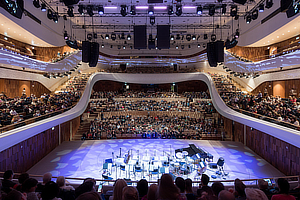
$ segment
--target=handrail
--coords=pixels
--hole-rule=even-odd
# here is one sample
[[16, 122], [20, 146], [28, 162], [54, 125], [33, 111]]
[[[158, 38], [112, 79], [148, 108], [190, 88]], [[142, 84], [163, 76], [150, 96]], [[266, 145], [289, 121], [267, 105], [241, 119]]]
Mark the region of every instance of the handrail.
[[[281, 176], [279, 177], [269, 177], [259, 178], [262, 179], [276, 179], [280, 178], [291, 179], [298, 179], [299, 182], [300, 180], [300, 176]], [[83, 181], [87, 178], [73, 177], [65, 177], [65, 179], [72, 180], [81, 180]], [[113, 180], [99, 179], [95, 178], [94, 180], [96, 181], [105, 182], [115, 182], [118, 180]], [[259, 179], [240, 179], [241, 181], [246, 182], [251, 182], [256, 181], [256, 184]], [[233, 184], [235, 180], [217, 180], [217, 182], [219, 182], [229, 183], [233, 182]], [[44, 175], [29, 174], [29, 177], [35, 177], [42, 178], [43, 176]], [[125, 182], [133, 183], [137, 183], [140, 181], [134, 181], [130, 180]], [[148, 183], [157, 183], [159, 180], [155, 181], [148, 181]], [[193, 181], [192, 180], [193, 184], [197, 183], [201, 183], [201, 181]], [[18, 175], [17, 176], [21, 175], [21, 173], [14, 173], [14, 175]], [[216, 182], [216, 181], [211, 180], [208, 182]], [[57, 176], [52, 176], [52, 178], [57, 178]], [[5, 174], [3, 173], [5, 172], [0, 172], [1, 175]]]
[[246, 115], [260, 119], [274, 123], [279, 125], [284, 126], [288, 128], [290, 128], [300, 131], [300, 126], [298, 126], [288, 122], [280, 121], [276, 119], [266, 116], [255, 113], [241, 109], [233, 107], [235, 106], [229, 105], [227, 103], [227, 106], [234, 110]]

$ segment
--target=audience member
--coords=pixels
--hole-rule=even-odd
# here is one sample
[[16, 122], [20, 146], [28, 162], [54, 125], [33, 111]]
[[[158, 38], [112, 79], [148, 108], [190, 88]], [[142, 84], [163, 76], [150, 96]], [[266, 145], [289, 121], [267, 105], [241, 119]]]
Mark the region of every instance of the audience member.
[[43, 200], [62, 200], [61, 198], [57, 198], [57, 197], [59, 193], [59, 189], [58, 185], [54, 182], [52, 181], [50, 181], [46, 183], [41, 195], [42, 199]]
[[209, 176], [205, 174], [202, 174], [201, 179], [201, 183], [200, 187], [201, 186], [197, 191], [197, 195], [201, 197], [203, 192], [207, 193], [206, 194], [206, 196], [213, 196], [213, 192], [211, 188], [211, 187], [208, 186], [209, 180]]
[[290, 186], [289, 182], [285, 179], [283, 178], [279, 178], [277, 181], [277, 182], [279, 189], [279, 194], [273, 195], [271, 199], [272, 200], [296, 200], [295, 196], [289, 195]]
[[139, 199], [144, 199], [142, 198], [146, 199], [147, 198], [148, 188], [148, 183], [146, 179], [141, 179], [137, 184], [136, 188], [138, 191], [139, 195]]
[[17, 187], [17, 184], [12, 181], [14, 174], [12, 170], [8, 170], [4, 172], [3, 176], [2, 185], [2, 189], [4, 192], [8, 194], [13, 188]]
[[237, 178], [236, 180], [235, 178], [234, 184], [235, 188], [235, 192], [236, 200], [246, 200], [246, 196], [245, 191], [246, 186], [244, 184], [241, 180]]
[[36, 192], [35, 191], [37, 187], [38, 181], [36, 179], [32, 178], [27, 178], [29, 179], [26, 179], [22, 185], [22, 187], [23, 191], [27, 193], [27, 200], [39, 200], [39, 199]]
[[73, 186], [69, 185], [68, 187], [66, 184], [65, 177], [64, 176], [61, 176], [57, 177], [57, 178], [56, 182], [61, 189], [70, 190], [75, 190]]
[[184, 200], [188, 199], [187, 198], [185, 194], [185, 182], [183, 178], [181, 177], [177, 177], [175, 180], [175, 184], [179, 190], [180, 192], [180, 194], [179, 199]]
[[13, 189], [13, 190], [10, 191], [4, 198], [4, 200], [27, 200], [26, 194], [24, 194], [19, 191]]
[[222, 190], [222, 192], [221, 190], [218, 196], [218, 200], [235, 200], [235, 199], [234, 195], [230, 192], [226, 190]]
[[155, 200], [159, 199], [157, 197], [157, 192], [158, 188], [157, 184], [151, 184], [148, 191], [147, 196], [147, 198], [145, 199], [141, 199], [144, 200]]
[[16, 190], [21, 191], [19, 192], [23, 192], [22, 188], [22, 184], [23, 184], [25, 180], [29, 178], [29, 174], [27, 173], [22, 173], [18, 178], [18, 183], [19, 181], [18, 187], [17, 185]]
[[92, 191], [90, 192], [86, 192], [80, 195], [75, 199], [77, 200], [101, 200], [101, 198], [98, 192]]
[[259, 189], [247, 188], [245, 188], [246, 199], [249, 200], [268, 200], [268, 198], [264, 192]]
[[116, 200], [122, 200], [123, 190], [123, 188], [127, 186], [127, 185], [126, 181], [122, 179], [118, 179], [115, 183], [114, 190], [113, 189], [113, 194], [112, 198], [109, 199]]
[[131, 186], [125, 186], [123, 189], [122, 200], [139, 200], [139, 197], [138, 192], [136, 188]]
[[52, 178], [52, 174], [49, 172], [48, 172], [44, 174], [43, 177], [43, 181], [42, 183], [38, 183], [36, 190], [36, 192], [42, 193], [42, 192], [44, 188], [46, 183], [50, 182]]
[[192, 180], [188, 178], [186, 179], [185, 180], [185, 192], [187, 199], [188, 200], [195, 200], [196, 198], [195, 194], [193, 193], [192, 186]]
[[86, 181], [84, 182], [79, 186], [75, 189], [75, 197], [77, 197], [84, 193], [89, 192], [95, 192], [95, 185], [93, 181]]
[[178, 189], [174, 184], [172, 176], [169, 174], [163, 174], [161, 177], [158, 189], [158, 199], [163, 200], [177, 200], [180, 196], [179, 190]]
[[225, 189], [224, 185], [220, 182], [215, 182], [213, 183], [211, 188], [214, 194], [214, 196], [218, 197], [219, 193], [223, 190], [225, 190]]

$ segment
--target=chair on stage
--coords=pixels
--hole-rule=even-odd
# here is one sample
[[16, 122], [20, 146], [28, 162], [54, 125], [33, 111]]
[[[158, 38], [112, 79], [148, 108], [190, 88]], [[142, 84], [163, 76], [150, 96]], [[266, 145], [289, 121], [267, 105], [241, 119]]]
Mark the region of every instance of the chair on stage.
[[141, 166], [139, 166], [135, 165], [134, 170], [134, 174], [136, 178], [136, 174], [139, 173], [141, 174], [142, 172], [142, 170]]
[[113, 180], [113, 178], [108, 176], [109, 175], [102, 174], [103, 179], [106, 180]]

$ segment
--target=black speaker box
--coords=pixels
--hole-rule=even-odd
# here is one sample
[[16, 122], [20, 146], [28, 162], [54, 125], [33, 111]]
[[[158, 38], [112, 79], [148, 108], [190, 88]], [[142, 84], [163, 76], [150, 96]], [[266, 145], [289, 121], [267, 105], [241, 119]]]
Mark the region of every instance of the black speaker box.
[[82, 44], [82, 62], [86, 63], [90, 62], [91, 52], [91, 43], [88, 41], [83, 41]]
[[281, 12], [286, 12], [292, 4], [294, 2], [291, 0], [281, 0], [280, 4], [281, 8], [280, 6]]
[[158, 49], [169, 49], [170, 47], [170, 25], [157, 25], [157, 45]]
[[140, 25], [138, 26], [134, 26], [134, 49], [147, 49], [147, 32], [146, 30], [147, 26], [145, 25]]
[[295, 7], [291, 5], [287, 10], [286, 12], [287, 18], [290, 18], [294, 16], [298, 13], [300, 8], [297, 7], [299, 6]]
[[212, 67], [217, 67], [217, 62], [215, 52], [215, 42], [210, 42], [208, 43], [207, 44], [207, 56], [209, 64]]
[[91, 53], [89, 65], [91, 67], [96, 67], [97, 63], [98, 63], [99, 53], [99, 43], [95, 42], [92, 42], [91, 45]]
[[215, 44], [215, 48], [216, 60], [219, 64], [219, 62], [224, 62], [224, 41], [216, 41]]
[[63, 0], [63, 1], [66, 7], [67, 6], [68, 6], [76, 4], [80, 1], [78, 0]]

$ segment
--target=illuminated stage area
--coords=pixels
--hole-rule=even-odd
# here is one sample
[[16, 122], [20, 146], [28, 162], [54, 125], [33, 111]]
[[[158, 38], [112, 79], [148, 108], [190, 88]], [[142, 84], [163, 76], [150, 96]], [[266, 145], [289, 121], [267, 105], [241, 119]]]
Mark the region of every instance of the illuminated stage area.
[[[196, 140], [153, 139], [117, 139], [115, 140], [108, 140], [78, 141], [64, 142], [28, 171], [29, 174], [34, 174], [41, 175], [47, 172], [51, 172], [55, 176], [60, 176], [82, 178], [92, 177], [98, 179], [109, 178], [107, 179], [127, 178], [133, 180], [139, 180], [143, 178], [148, 180], [155, 181], [160, 177], [163, 172], [167, 173], [169, 172], [176, 176], [180, 176], [194, 180], [199, 180], [201, 171], [213, 178], [210, 180], [233, 180], [237, 178], [244, 179], [252, 179], [283, 176], [283, 174], [252, 151], [241, 143], [226, 141]], [[199, 163], [199, 159], [185, 155], [186, 151], [182, 153], [175, 153], [175, 150], [189, 147], [189, 144], [193, 144], [204, 151], [210, 153], [213, 157], [212, 162], [206, 162], [207, 166], [206, 169]], [[224, 170], [220, 175], [216, 173], [219, 168], [211, 168], [209, 163], [216, 163], [221, 156], [225, 159]], [[129, 151], [129, 158], [126, 157]]]

